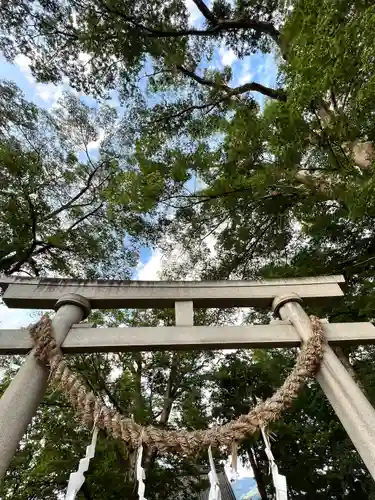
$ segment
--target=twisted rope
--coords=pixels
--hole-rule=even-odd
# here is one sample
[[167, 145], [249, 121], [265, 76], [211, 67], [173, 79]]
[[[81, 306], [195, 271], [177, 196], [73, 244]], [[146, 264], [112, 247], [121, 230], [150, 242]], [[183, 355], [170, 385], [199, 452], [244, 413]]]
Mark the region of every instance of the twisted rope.
[[44, 315], [38, 323], [30, 328], [30, 333], [35, 345], [35, 355], [38, 360], [48, 366], [50, 370], [50, 378], [54, 387], [63, 391], [66, 397], [80, 416], [84, 423], [91, 426], [95, 422], [97, 426], [116, 439], [122, 440], [135, 449], [142, 443], [151, 448], [163, 452], [169, 451], [185, 454], [191, 454], [204, 447], [217, 447], [221, 445], [230, 446], [233, 441], [240, 441], [252, 434], [260, 427], [264, 427], [280, 418], [282, 411], [290, 407], [297, 396], [299, 391], [308, 379], [314, 376], [318, 369], [323, 355], [325, 341], [322, 327], [318, 318], [311, 317], [313, 334], [300, 350], [295, 366], [282, 385], [273, 395], [265, 401], [260, 403], [246, 414], [222, 426], [215, 426], [206, 430], [189, 431], [185, 430], [166, 430], [151, 426], [143, 427], [132, 420], [124, 417], [115, 410], [107, 407], [87, 386], [80, 377], [70, 369], [64, 359], [61, 350], [56, 344], [53, 333], [52, 321]]

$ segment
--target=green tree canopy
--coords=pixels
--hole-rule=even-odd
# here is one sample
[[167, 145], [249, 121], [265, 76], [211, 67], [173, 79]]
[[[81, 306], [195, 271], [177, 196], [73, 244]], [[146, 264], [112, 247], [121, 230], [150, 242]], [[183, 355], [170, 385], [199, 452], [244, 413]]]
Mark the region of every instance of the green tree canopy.
[[135, 237], [143, 232], [147, 226], [136, 213], [130, 212], [124, 203], [115, 203], [107, 197], [108, 189], [116, 185], [116, 177], [127, 168], [125, 157], [126, 145], [119, 147], [116, 141], [116, 126], [117, 114], [114, 108], [102, 105], [99, 109], [91, 108], [70, 93], [66, 95], [54, 110], [47, 112], [26, 101], [14, 84], [2, 82], [0, 88], [1, 123], [0, 128], [0, 233], [0, 271], [8, 275], [22, 271], [34, 275], [107, 276], [128, 277], [137, 260]]
[[[43, 81], [59, 81], [63, 75], [68, 75], [73, 85], [89, 90], [99, 91], [118, 85], [126, 89], [148, 58], [163, 72], [177, 71], [188, 76], [192, 65], [196, 67], [209, 53], [215, 43], [223, 43], [234, 50], [242, 57], [259, 49], [268, 51], [272, 43], [280, 44], [280, 32], [275, 26], [284, 13], [283, 2], [238, 1], [233, 7], [228, 1], [214, 1], [211, 9], [201, 0], [193, 0], [204, 18], [204, 26], [199, 29], [191, 25], [186, 4], [181, 0], [151, 3], [144, 1], [121, 3], [114, 1], [102, 1], [88, 2], [76, 1], [44, 3], [31, 1], [8, 3], [2, 13], [3, 31], [1, 47], [10, 59], [21, 52], [32, 58], [32, 71]], [[90, 55], [89, 65], [79, 58], [82, 52]], [[171, 82], [173, 75], [167, 75], [167, 81]]]

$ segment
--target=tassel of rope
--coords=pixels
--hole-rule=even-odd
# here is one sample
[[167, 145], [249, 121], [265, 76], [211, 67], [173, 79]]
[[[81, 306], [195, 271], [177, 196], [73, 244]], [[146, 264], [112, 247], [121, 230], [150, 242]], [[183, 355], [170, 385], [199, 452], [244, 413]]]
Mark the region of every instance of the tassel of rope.
[[36, 347], [35, 357], [50, 368], [50, 379], [55, 387], [62, 390], [67, 398], [80, 416], [84, 423], [91, 425], [95, 422], [98, 427], [104, 430], [113, 438], [122, 440], [136, 450], [140, 444], [140, 438], [147, 447], [163, 452], [169, 451], [185, 454], [192, 454], [202, 448], [225, 446], [229, 447], [233, 441], [241, 442], [245, 437], [256, 432], [257, 428], [264, 427], [280, 418], [282, 411], [290, 407], [297, 396], [299, 391], [308, 379], [315, 375], [323, 355], [325, 342], [322, 327], [318, 318], [312, 317], [313, 334], [300, 350], [295, 366], [280, 388], [267, 400], [258, 404], [248, 413], [224, 425], [196, 431], [160, 429], [152, 426], [143, 427], [132, 420], [124, 417], [115, 410], [107, 407], [85, 384], [80, 377], [70, 369], [64, 360], [61, 349], [57, 347], [54, 337], [51, 320], [45, 315], [38, 323], [30, 328], [30, 333]]

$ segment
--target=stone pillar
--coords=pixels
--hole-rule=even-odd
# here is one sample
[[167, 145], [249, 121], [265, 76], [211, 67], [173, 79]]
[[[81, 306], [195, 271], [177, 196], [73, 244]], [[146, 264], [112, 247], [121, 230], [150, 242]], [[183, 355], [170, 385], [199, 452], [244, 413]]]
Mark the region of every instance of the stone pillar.
[[[19, 443], [33, 417], [34, 417], [38, 406], [44, 395], [48, 382], [48, 371], [35, 357], [33, 348], [0, 400], [0, 483], [1, 483], [15, 453]], [[56, 340], [59, 346], [63, 343], [72, 325], [87, 317], [90, 312], [90, 305], [88, 299], [76, 294], [67, 294], [57, 301], [55, 308], [56, 313], [52, 321]]]
[[[316, 378], [326, 396], [330, 402], [337, 415], [373, 478], [375, 481], [375, 410], [369, 402], [359, 387], [345, 368], [329, 345], [327, 344], [320, 368]], [[284, 320], [289, 320], [293, 325], [304, 343], [312, 334], [312, 327], [310, 319], [301, 306], [302, 300], [298, 295], [291, 295], [278, 297], [274, 300], [273, 309]]]

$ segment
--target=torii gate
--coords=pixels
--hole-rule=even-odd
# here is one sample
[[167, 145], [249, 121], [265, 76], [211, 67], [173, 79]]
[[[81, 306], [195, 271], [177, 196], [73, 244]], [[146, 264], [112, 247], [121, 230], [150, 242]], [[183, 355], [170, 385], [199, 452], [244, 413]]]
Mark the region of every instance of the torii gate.
[[[307, 340], [312, 332], [311, 323], [301, 304], [313, 305], [344, 295], [339, 285], [345, 281], [342, 276], [325, 276], [312, 278], [258, 281], [154, 282], [98, 280], [94, 281], [65, 279], [10, 277], [0, 277], [0, 286], [4, 289], [3, 300], [7, 306], [17, 308], [55, 309], [56, 313], [52, 322], [57, 344], [62, 346], [63, 353], [141, 351], [160, 349], [193, 349], [294, 347]], [[0, 482], [3, 477], [30, 422], [34, 415], [47, 387], [48, 371], [34, 358], [31, 340], [26, 329], [14, 330], [0, 330], [0, 354], [22, 354], [31, 352], [0, 400]], [[375, 481], [375, 410], [331, 348], [327, 346], [316, 378]], [[176, 327], [91, 328], [89, 324], [78, 324], [89, 315], [91, 309], [138, 308], [175, 308]], [[282, 321], [267, 325], [241, 326], [193, 326], [193, 306], [200, 308], [250, 307], [271, 308]], [[375, 343], [375, 328], [370, 322], [322, 324], [328, 343], [338, 345]]]

